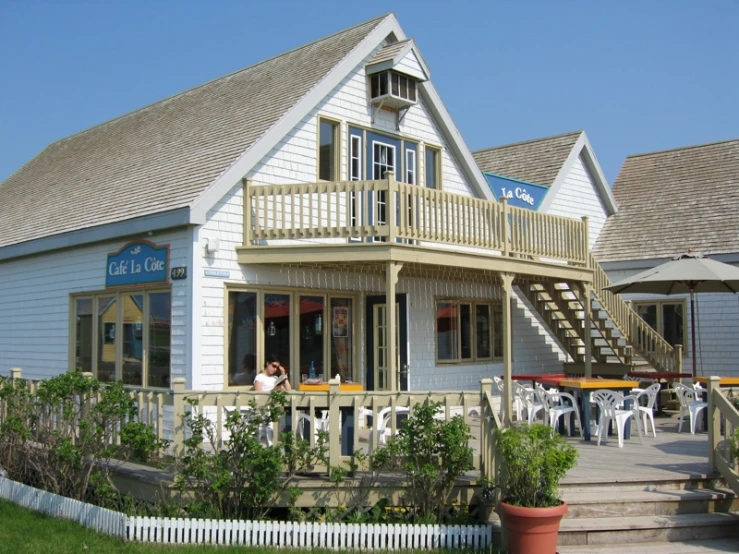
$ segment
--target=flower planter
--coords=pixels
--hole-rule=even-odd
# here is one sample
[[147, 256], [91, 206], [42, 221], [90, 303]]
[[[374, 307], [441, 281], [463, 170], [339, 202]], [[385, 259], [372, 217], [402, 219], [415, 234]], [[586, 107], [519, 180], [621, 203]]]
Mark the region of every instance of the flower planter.
[[498, 510], [502, 523], [505, 542], [508, 554], [556, 554], [557, 541], [560, 522], [569, 509], [565, 503], [555, 507], [537, 508], [514, 506], [501, 501]]

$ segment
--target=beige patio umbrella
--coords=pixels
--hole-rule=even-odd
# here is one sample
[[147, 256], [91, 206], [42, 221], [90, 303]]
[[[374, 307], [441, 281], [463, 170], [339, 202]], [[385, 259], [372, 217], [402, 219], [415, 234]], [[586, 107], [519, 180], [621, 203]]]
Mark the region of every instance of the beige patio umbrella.
[[637, 274], [605, 288], [613, 293], [640, 293], [669, 295], [690, 293], [690, 297], [692, 361], [693, 365], [693, 376], [696, 377], [696, 361], [695, 304], [694, 297], [695, 293], [717, 293], [726, 292], [735, 293], [739, 292], [739, 268], [704, 257], [699, 254], [683, 254], [670, 261]]

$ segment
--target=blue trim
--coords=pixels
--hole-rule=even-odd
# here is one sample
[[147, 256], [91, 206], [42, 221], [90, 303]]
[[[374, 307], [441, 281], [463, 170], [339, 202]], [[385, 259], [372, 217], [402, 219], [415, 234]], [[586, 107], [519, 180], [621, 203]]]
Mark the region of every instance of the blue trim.
[[496, 198], [498, 201], [504, 194], [508, 200], [509, 205], [537, 211], [540, 207], [550, 188], [545, 186], [496, 174], [491, 172], [482, 172], [485, 179]]

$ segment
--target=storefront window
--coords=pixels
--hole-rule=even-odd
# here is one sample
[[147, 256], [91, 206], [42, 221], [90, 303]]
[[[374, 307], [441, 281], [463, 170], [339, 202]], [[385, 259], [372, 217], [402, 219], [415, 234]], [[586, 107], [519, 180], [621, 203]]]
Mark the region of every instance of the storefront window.
[[140, 386], [168, 387], [170, 379], [170, 334], [171, 294], [167, 292], [106, 293], [83, 298], [77, 298], [73, 301], [75, 325], [74, 329], [75, 367], [92, 373], [102, 382], [122, 381], [126, 385]]
[[353, 358], [352, 354], [353, 328], [353, 321], [352, 298], [332, 298], [330, 315], [331, 321], [331, 376], [340, 375], [342, 381], [353, 380]]
[[[354, 380], [354, 358], [353, 343], [354, 323], [354, 298], [333, 296], [329, 293], [302, 294], [298, 292], [278, 293], [257, 290], [253, 291], [230, 291], [228, 297], [228, 386], [252, 386], [255, 375], [262, 369], [265, 359], [272, 355], [277, 356], [282, 364], [289, 371], [295, 387], [303, 377], [309, 378], [312, 364], [316, 378], [330, 379], [338, 373], [344, 381]], [[263, 332], [263, 340], [260, 346], [257, 332], [261, 325]], [[295, 352], [291, 347], [293, 343], [297, 348]]]
[[470, 302], [446, 300], [436, 302], [436, 336], [437, 358], [438, 362], [465, 362], [498, 359], [502, 357], [502, 334], [497, 332], [502, 322], [500, 306], [492, 303]]

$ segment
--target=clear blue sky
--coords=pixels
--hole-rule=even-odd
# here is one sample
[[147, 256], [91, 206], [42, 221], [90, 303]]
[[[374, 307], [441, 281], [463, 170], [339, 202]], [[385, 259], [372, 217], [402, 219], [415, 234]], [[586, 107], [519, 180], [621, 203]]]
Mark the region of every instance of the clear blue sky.
[[307, 0], [210, 1], [170, 0], [0, 0], [0, 182], [51, 142], [300, 45], [393, 10], [408, 36], [415, 38], [431, 70], [433, 81], [468, 145], [472, 150], [585, 128], [608, 180], [612, 183], [626, 155], [739, 137], [739, 0], [464, 1], [410, 0], [359, 2]]

